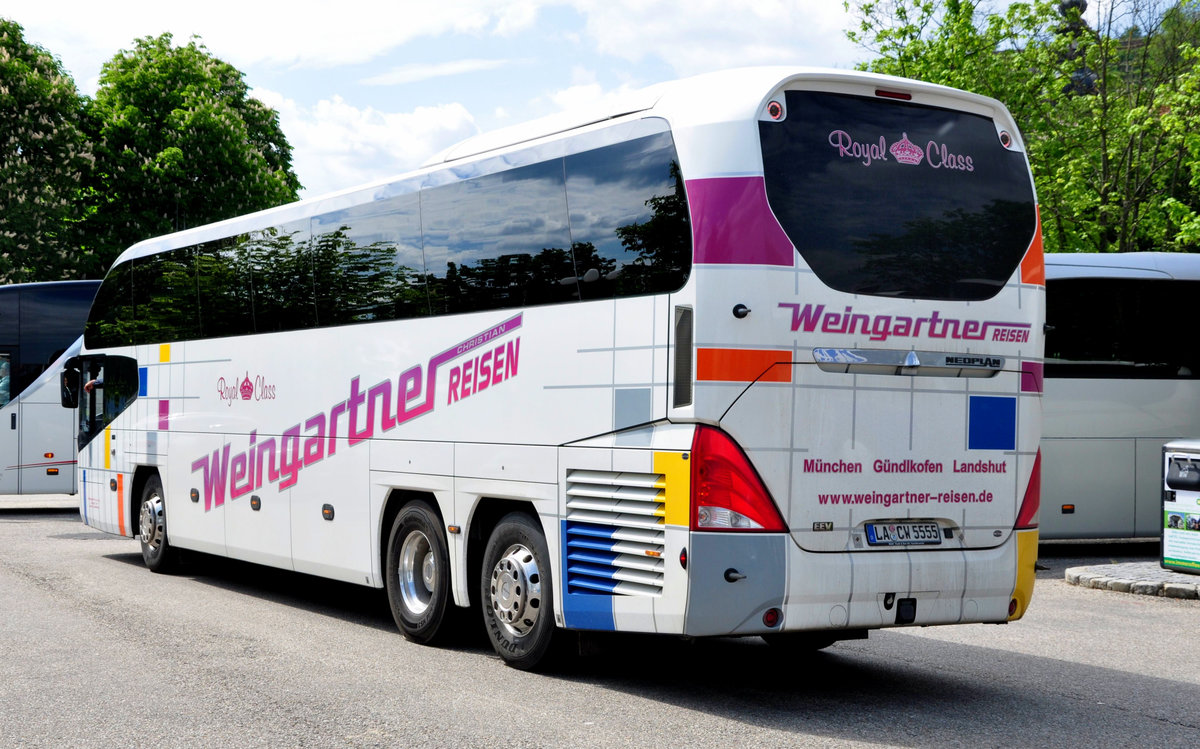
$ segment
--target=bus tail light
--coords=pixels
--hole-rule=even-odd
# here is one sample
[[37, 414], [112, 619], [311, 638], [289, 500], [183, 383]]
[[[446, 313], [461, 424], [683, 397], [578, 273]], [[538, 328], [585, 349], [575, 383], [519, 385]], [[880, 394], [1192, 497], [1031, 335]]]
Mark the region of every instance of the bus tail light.
[[743, 452], [723, 431], [710, 427], [698, 426], [694, 437], [691, 452], [692, 530], [785, 532], [787, 527], [761, 480]]
[[1015, 526], [1017, 530], [1038, 528], [1038, 518], [1040, 507], [1040, 472], [1041, 454], [1039, 449], [1037, 453], [1031, 475], [1017, 519]]

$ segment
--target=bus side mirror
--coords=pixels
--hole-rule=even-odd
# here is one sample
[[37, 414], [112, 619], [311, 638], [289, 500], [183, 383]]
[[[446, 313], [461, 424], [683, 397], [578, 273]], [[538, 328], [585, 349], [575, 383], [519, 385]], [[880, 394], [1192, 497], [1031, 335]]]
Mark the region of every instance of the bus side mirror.
[[74, 409], [78, 407], [81, 369], [81, 363], [79, 357], [72, 357], [65, 362], [60, 377], [61, 391], [60, 389], [61, 405], [65, 408]]

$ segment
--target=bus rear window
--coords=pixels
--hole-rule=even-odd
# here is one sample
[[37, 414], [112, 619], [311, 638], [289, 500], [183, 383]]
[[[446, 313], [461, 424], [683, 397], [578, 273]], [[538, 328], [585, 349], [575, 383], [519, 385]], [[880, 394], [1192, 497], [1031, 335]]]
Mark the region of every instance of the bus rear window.
[[1030, 244], [1036, 228], [1036, 210], [1031, 180], [1023, 153], [1004, 148], [991, 118], [922, 105], [822, 92], [787, 91], [785, 116], [781, 121], [759, 123], [768, 201], [794, 245], [821, 281], [840, 292], [893, 297], [967, 301], [991, 298], [1008, 282]]

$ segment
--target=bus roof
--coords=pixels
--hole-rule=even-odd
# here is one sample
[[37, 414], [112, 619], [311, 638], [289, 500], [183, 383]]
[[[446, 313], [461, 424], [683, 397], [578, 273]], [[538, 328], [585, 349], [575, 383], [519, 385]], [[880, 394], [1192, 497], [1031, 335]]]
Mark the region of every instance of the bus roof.
[[1049, 253], [1044, 256], [1047, 279], [1084, 278], [1156, 278], [1190, 280], [1200, 280], [1200, 254], [1168, 252], [1134, 252], [1130, 253]]

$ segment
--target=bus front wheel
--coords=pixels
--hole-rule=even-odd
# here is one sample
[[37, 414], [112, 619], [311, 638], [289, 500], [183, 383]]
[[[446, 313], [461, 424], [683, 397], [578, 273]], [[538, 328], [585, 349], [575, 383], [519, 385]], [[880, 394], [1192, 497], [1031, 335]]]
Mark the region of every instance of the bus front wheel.
[[513, 513], [501, 519], [492, 533], [485, 549], [481, 578], [481, 598], [485, 627], [494, 649], [508, 665], [524, 670], [530, 670], [542, 665], [550, 652], [555, 633], [548, 547], [542, 531], [535, 521], [525, 514]]
[[160, 573], [172, 571], [177, 562], [177, 552], [169, 543], [166, 527], [165, 506], [161, 481], [157, 475], [153, 475], [147, 480], [142, 492], [139, 521], [139, 535], [142, 555], [145, 564], [151, 571]]
[[395, 519], [388, 543], [387, 568], [387, 592], [394, 619], [407, 639], [420, 643], [432, 643], [444, 629], [443, 624], [451, 603], [449, 593], [449, 555], [438, 516], [428, 504], [418, 501], [406, 505]]

